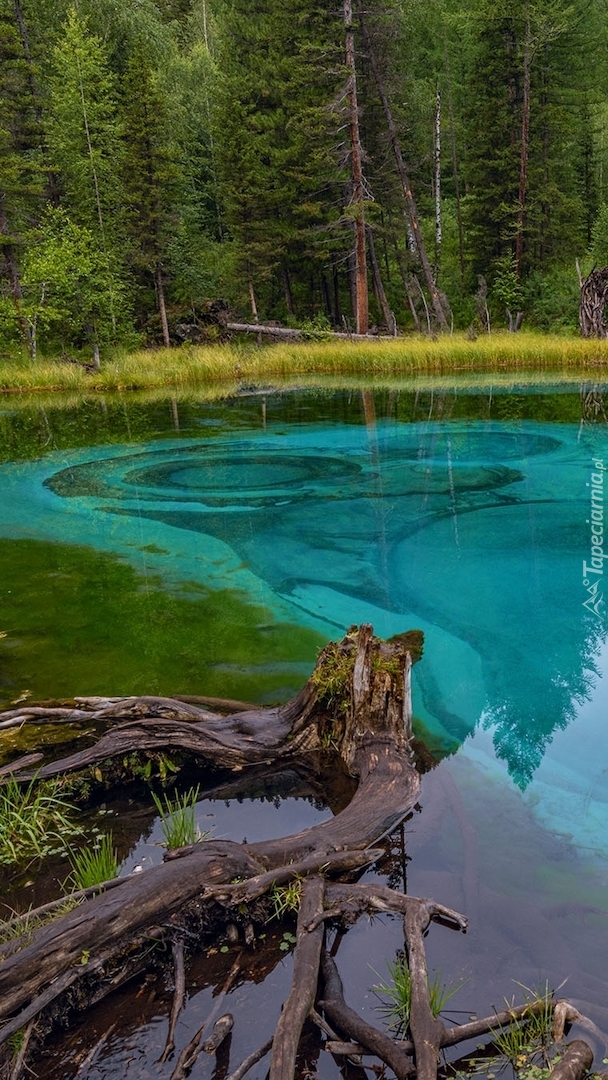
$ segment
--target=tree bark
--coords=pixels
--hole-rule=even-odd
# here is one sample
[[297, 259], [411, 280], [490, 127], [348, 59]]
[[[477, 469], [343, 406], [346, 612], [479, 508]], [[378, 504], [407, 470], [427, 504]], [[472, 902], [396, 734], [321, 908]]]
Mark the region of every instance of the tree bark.
[[169, 348], [171, 344], [166, 308], [164, 286], [161, 262], [159, 260], [156, 267], [155, 279], [157, 298], [161, 323], [164, 347]]
[[431, 300], [436, 320], [441, 330], [448, 332], [449, 328], [445, 310], [435, 282], [423, 239], [421, 234], [417, 210], [400, 144], [396, 127], [369, 33], [362, 17], [361, 22], [365, 45], [372, 68], [378, 91], [382, 104], [392, 148], [405, 198], [408, 217], [424, 276]]
[[441, 130], [442, 110], [441, 93], [439, 85], [437, 85], [436, 98], [434, 140], [434, 188], [435, 210], [435, 267], [434, 282], [438, 282], [441, 258], [442, 234], [441, 180]]
[[345, 32], [346, 66], [348, 71], [347, 95], [351, 150], [352, 199], [354, 215], [355, 251], [356, 333], [361, 336], [368, 333], [368, 299], [366, 253], [364, 192], [362, 161], [363, 157], [359, 127], [355, 47], [352, 8], [352, 0], [343, 0], [343, 9]]
[[368, 244], [373, 276], [375, 294], [383, 314], [384, 323], [387, 330], [392, 336], [396, 336], [396, 320], [390, 308], [383, 285], [378, 262], [376, 255], [372, 228], [368, 224], [367, 228]]
[[608, 326], [606, 318], [606, 308], [608, 304], [608, 268], [594, 270], [584, 279], [580, 279], [580, 304], [579, 319], [582, 337], [602, 339], [608, 337]]
[[523, 72], [523, 93], [520, 154], [520, 166], [515, 251], [515, 270], [517, 278], [521, 280], [524, 245], [525, 206], [527, 187], [529, 143], [531, 74], [531, 55], [532, 47], [529, 2], [526, 0], [525, 13]]

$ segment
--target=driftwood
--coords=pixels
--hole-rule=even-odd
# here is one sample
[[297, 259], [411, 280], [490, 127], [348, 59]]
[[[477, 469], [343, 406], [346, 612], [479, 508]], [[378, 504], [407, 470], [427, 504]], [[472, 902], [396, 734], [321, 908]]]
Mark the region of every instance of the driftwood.
[[608, 326], [606, 318], [606, 306], [608, 302], [608, 268], [598, 269], [594, 269], [586, 278], [580, 278], [580, 302], [579, 319], [581, 335], [586, 338], [608, 338]]
[[[122, 879], [119, 886], [80, 891], [76, 908], [33, 931], [29, 912], [26, 932], [0, 948], [0, 1047], [25, 1026], [29, 1035], [16, 1063], [5, 1050], [4, 1074], [16, 1080], [27, 1065], [30, 1048], [34, 1057], [56, 1018], [66, 1025], [75, 1008], [87, 1008], [150, 964], [150, 941], [164, 942], [172, 956], [175, 989], [163, 1062], [173, 1056], [175, 1027], [185, 998], [185, 976], [189, 955], [212, 925], [215, 936], [220, 924], [232, 941], [244, 924], [244, 943], [226, 978], [212, 1013], [176, 1059], [172, 1080], [183, 1079], [202, 1052], [223, 1054], [226, 1071], [230, 1054], [231, 1013], [217, 1019], [253, 936], [252, 921], [268, 918], [256, 911], [270, 888], [297, 878], [301, 882], [292, 985], [273, 1037], [231, 1071], [231, 1080], [243, 1077], [270, 1050], [270, 1080], [291, 1080], [298, 1075], [297, 1053], [304, 1025], [309, 1019], [324, 1031], [325, 1047], [339, 1061], [371, 1054], [399, 1078], [415, 1074], [422, 1080], [436, 1080], [441, 1049], [526, 1019], [535, 1009], [533, 1004], [450, 1029], [431, 1013], [423, 938], [433, 921], [464, 932], [467, 918], [432, 900], [411, 897], [379, 884], [335, 880], [368, 865], [383, 854], [382, 841], [415, 807], [421, 787], [411, 728], [410, 673], [423, 644], [416, 630], [384, 642], [374, 637], [371, 626], [364, 625], [322, 650], [313, 674], [299, 694], [282, 707], [244, 710], [221, 716], [191, 701], [160, 698], [82, 699], [63, 705], [25, 706], [3, 714], [3, 724], [97, 721], [105, 730], [95, 745], [44, 766], [37, 775], [45, 778], [95, 768], [121, 755], [180, 749], [194, 760], [241, 772], [250, 767], [294, 768], [326, 754], [338, 755], [357, 785], [352, 799], [334, 818], [293, 835], [256, 843], [210, 840], [167, 854], [161, 866]], [[364, 1021], [346, 1004], [337, 965], [324, 944], [327, 922], [348, 926], [364, 913], [390, 912], [401, 915], [412, 990], [410, 1041], [398, 1041]], [[580, 1080], [590, 1053], [574, 1043], [563, 1059], [562, 1080]], [[556, 1019], [557, 1026], [585, 1020], [566, 1003]], [[27, 757], [11, 766], [16, 779], [30, 782]], [[11, 920], [13, 931], [20, 932], [20, 915]]]

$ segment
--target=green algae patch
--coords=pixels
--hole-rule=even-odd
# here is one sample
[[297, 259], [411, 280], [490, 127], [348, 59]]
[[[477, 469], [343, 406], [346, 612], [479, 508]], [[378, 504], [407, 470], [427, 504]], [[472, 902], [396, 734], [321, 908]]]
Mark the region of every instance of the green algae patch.
[[213, 590], [186, 582], [168, 591], [158, 576], [139, 573], [118, 557], [88, 548], [25, 540], [0, 540], [0, 704], [6, 706], [15, 701], [87, 696], [203, 694], [259, 701], [286, 697], [300, 689], [325, 639], [315, 631], [285, 622], [274, 622], [266, 608], [247, 601], [243, 593], [226, 589]]

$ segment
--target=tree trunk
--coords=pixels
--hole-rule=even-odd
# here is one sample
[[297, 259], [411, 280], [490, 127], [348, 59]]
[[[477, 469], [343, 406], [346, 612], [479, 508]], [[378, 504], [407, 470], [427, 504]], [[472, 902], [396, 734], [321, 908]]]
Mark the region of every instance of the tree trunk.
[[448, 111], [449, 115], [453, 181], [456, 204], [456, 212], [458, 231], [458, 244], [460, 277], [461, 287], [464, 291], [465, 275], [464, 250], [464, 234], [461, 203], [460, 183], [456, 142], [450, 66], [446, 38], [444, 33], [444, 47], [448, 100]]
[[363, 37], [384, 111], [391, 144], [405, 198], [408, 217], [412, 233], [415, 239], [416, 247], [438, 325], [445, 332], [450, 331], [442, 300], [436, 285], [420, 229], [417, 210], [401, 149], [396, 127], [371, 40], [363, 18], [361, 18]]
[[156, 267], [155, 280], [157, 297], [163, 338], [164, 347], [169, 348], [171, 344], [167, 317], [163, 277], [161, 264], [159, 260]]
[[440, 88], [438, 84], [436, 92], [435, 125], [434, 132], [434, 186], [435, 208], [435, 267], [434, 282], [438, 282], [441, 255], [442, 235], [441, 188], [441, 120], [442, 116]]
[[526, 0], [525, 11], [525, 31], [523, 65], [523, 92], [521, 134], [519, 186], [518, 195], [518, 206], [516, 224], [515, 261], [515, 270], [518, 280], [521, 279], [524, 244], [525, 206], [527, 187], [529, 144], [531, 74], [531, 32], [529, 2]]
[[354, 217], [355, 249], [355, 285], [356, 301], [355, 305], [356, 333], [364, 336], [368, 330], [368, 301], [365, 224], [364, 189], [362, 163], [362, 151], [359, 128], [354, 31], [352, 13], [352, 0], [343, 0], [343, 7], [345, 31], [346, 65], [348, 72], [347, 94], [351, 150], [352, 202]]
[[368, 224], [367, 229], [368, 245], [373, 277], [375, 294], [378, 302], [383, 313], [384, 324], [389, 334], [396, 336], [397, 329], [395, 317], [390, 309], [383, 285], [378, 262], [376, 254], [372, 228]]

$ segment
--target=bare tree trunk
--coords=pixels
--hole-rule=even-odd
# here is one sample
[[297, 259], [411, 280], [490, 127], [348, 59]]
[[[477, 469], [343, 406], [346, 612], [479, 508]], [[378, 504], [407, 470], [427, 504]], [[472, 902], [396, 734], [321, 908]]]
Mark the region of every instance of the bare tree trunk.
[[351, 146], [352, 200], [354, 211], [355, 255], [355, 282], [356, 298], [355, 313], [357, 334], [365, 335], [368, 331], [368, 301], [363, 174], [362, 169], [362, 151], [359, 128], [354, 33], [352, 14], [352, 0], [344, 0], [343, 6], [345, 31], [346, 61], [348, 72], [348, 81], [347, 92]]
[[157, 263], [155, 279], [158, 303], [164, 346], [169, 348], [171, 344], [166, 309], [164, 287], [161, 264], [160, 261]]
[[456, 144], [454, 118], [451, 84], [451, 78], [447, 42], [444, 36], [444, 46], [448, 99], [448, 110], [450, 126], [450, 135], [452, 158], [452, 165], [454, 188], [456, 203], [456, 211], [458, 231], [459, 257], [459, 264], [461, 285], [464, 289], [465, 270], [464, 265], [464, 235], [461, 205], [460, 185]]
[[435, 283], [439, 276], [442, 236], [441, 191], [441, 123], [442, 115], [441, 92], [438, 84], [436, 94], [435, 125], [434, 152], [434, 184], [435, 206]]
[[389, 211], [389, 219], [391, 227], [391, 239], [399, 271], [416, 331], [421, 333], [421, 327], [419, 318], [413, 298], [403, 252], [400, 248], [392, 219]]
[[530, 103], [531, 65], [531, 32], [529, 2], [526, 2], [524, 54], [523, 63], [523, 94], [521, 136], [519, 188], [518, 195], [518, 209], [516, 221], [515, 264], [515, 270], [518, 280], [521, 277], [524, 242], [525, 207], [527, 184], [529, 145]]
[[412, 232], [414, 237], [424, 276], [438, 325], [443, 331], [448, 332], [449, 328], [445, 310], [435, 282], [423, 239], [421, 235], [417, 210], [401, 149], [396, 127], [376, 58], [371, 40], [363, 19], [360, 19], [366, 48], [382, 103], [391, 143], [406, 202], [407, 211]]
[[384, 323], [389, 334], [396, 335], [396, 321], [394, 315], [390, 309], [382, 281], [378, 261], [376, 255], [372, 229], [368, 224], [367, 228], [368, 246], [373, 276], [375, 294], [383, 313]]
[[294, 313], [293, 300], [291, 289], [291, 284], [288, 270], [285, 264], [281, 264], [281, 275], [283, 284], [284, 296], [287, 314], [293, 317]]

